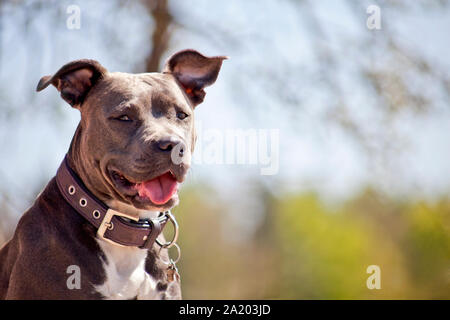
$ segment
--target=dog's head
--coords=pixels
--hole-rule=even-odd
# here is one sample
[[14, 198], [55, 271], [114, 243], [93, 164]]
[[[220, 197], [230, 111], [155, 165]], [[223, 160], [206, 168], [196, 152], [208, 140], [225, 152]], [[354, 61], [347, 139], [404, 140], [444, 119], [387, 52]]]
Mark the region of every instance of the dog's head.
[[175, 54], [168, 59], [162, 73], [152, 73], [134, 74], [109, 72], [95, 60], [76, 60], [65, 65], [53, 75], [42, 77], [37, 87], [37, 91], [43, 90], [50, 84], [54, 85], [60, 92], [63, 99], [81, 112], [81, 121], [69, 152], [76, 165], [78, 173], [87, 187], [103, 200], [116, 200], [139, 209], [158, 211], [167, 210], [178, 203], [177, 186], [183, 181], [189, 168], [196, 137], [194, 125], [194, 108], [203, 101], [205, 94], [204, 88], [215, 82], [225, 57], [206, 57], [194, 50], [185, 50]]

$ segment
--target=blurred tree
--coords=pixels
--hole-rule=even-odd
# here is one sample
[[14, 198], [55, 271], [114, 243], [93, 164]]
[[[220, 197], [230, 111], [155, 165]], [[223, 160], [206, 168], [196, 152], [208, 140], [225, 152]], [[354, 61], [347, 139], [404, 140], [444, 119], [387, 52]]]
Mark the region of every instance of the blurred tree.
[[[324, 7], [317, 2], [305, 0], [289, 0], [281, 3], [298, 16], [296, 29], [307, 35], [307, 46], [312, 52], [314, 63], [289, 59], [280, 59], [268, 64], [264, 57], [247, 60], [236, 68], [230, 88], [242, 98], [234, 102], [240, 110], [254, 114], [254, 108], [261, 108], [261, 103], [265, 103], [264, 108], [269, 113], [274, 106], [285, 108], [294, 130], [298, 130], [299, 123], [311, 120], [312, 110], [304, 110], [306, 104], [315, 110], [314, 120], [319, 124], [339, 128], [358, 143], [372, 168], [386, 180], [402, 164], [394, 162], [400, 149], [405, 148], [407, 137], [395, 129], [396, 121], [410, 111], [417, 116], [447, 112], [446, 103], [449, 99], [450, 89], [450, 77], [448, 72], [419, 52], [411, 50], [410, 43], [404, 41], [393, 23], [383, 23], [381, 30], [363, 32], [354, 36], [351, 30], [338, 26], [323, 13]], [[236, 30], [223, 28], [227, 21], [210, 21], [207, 16], [200, 25], [194, 12], [185, 12], [173, 1], [140, 0], [141, 4], [145, 9], [153, 25], [142, 31], [150, 41], [145, 45], [147, 53], [142, 64], [137, 61], [137, 72], [153, 72], [159, 69], [170, 45], [173, 35], [180, 31], [199, 35], [239, 53], [244, 53], [249, 46], [249, 38]], [[3, 34], [2, 18], [14, 11], [22, 11], [25, 18], [16, 22], [22, 26], [16, 35], [21, 46], [29, 46], [28, 51], [34, 54], [36, 59], [29, 59], [25, 65], [41, 60], [37, 56], [41, 50], [33, 48], [37, 45], [27, 36], [35, 31], [29, 28], [34, 19], [40, 19], [40, 23], [52, 25], [66, 13], [52, 1], [0, 0], [0, 40]], [[405, 1], [379, 1], [384, 22], [390, 18], [399, 20], [403, 13], [419, 7], [426, 15], [448, 7], [448, 1], [432, 1], [413, 4]], [[287, 48], [269, 45], [274, 37], [283, 37], [274, 24], [273, 28], [264, 28], [265, 32], [258, 28], [250, 35], [255, 44], [268, 46], [267, 53], [271, 57], [283, 57]], [[115, 51], [125, 39], [117, 39], [119, 24], [111, 25], [102, 19], [96, 19], [96, 30], [104, 34], [105, 48]], [[350, 13], [349, 17], [364, 30], [368, 1], [356, 2], [350, 0], [341, 2], [341, 6]], [[21, 109], [2, 89], [3, 85], [0, 89], [0, 109], [12, 115]], [[136, 3], [121, 0], [109, 10], [129, 10]], [[58, 30], [51, 28], [50, 38], [57, 38]], [[33, 100], [32, 90], [25, 91], [29, 102]], [[251, 15], [250, 9], [242, 7], [243, 15]], [[355, 112], [362, 103], [364, 104], [364, 112]], [[425, 84], [434, 90], [423, 90]], [[261, 94], [267, 95], [266, 99], [261, 99]], [[259, 117], [249, 116], [253, 121]], [[0, 48], [1, 55], [6, 48]], [[43, 11], [47, 14], [43, 21]], [[319, 99], [320, 108], [316, 107]], [[357, 95], [351, 91], [358, 91]]]
[[[234, 241], [239, 231], [226, 215], [229, 205], [218, 197], [214, 190], [201, 186], [194, 186], [181, 192], [181, 205], [174, 210], [183, 229], [180, 240], [183, 256], [179, 266], [182, 276], [184, 297], [188, 299], [256, 299], [260, 298], [291, 299], [450, 299], [450, 288], [448, 276], [450, 256], [450, 202], [445, 197], [434, 204], [418, 200], [399, 201], [369, 190], [342, 204], [331, 206], [314, 193], [289, 195], [270, 200], [266, 230], [255, 234], [244, 242]], [[381, 289], [370, 290], [366, 284], [368, 278], [367, 267], [375, 264], [381, 268]]]
[[146, 59], [146, 67], [145, 72], [156, 72], [160, 71], [160, 66], [162, 58], [167, 51], [170, 40], [171, 32], [170, 28], [172, 23], [173, 18], [170, 13], [167, 0], [142, 0], [143, 4], [147, 7], [149, 14], [152, 16], [155, 26], [152, 32], [151, 43], [151, 48]]

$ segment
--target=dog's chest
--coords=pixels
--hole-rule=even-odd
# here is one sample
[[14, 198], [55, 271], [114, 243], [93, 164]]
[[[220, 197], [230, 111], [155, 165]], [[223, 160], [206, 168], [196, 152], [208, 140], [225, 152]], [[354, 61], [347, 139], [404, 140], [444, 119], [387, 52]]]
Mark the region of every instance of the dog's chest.
[[157, 297], [156, 282], [145, 270], [145, 262], [147, 254], [147, 250], [131, 247], [122, 247], [108, 243], [102, 240], [97, 240], [107, 260], [102, 262], [106, 279], [104, 283], [94, 288], [107, 299], [154, 299]]

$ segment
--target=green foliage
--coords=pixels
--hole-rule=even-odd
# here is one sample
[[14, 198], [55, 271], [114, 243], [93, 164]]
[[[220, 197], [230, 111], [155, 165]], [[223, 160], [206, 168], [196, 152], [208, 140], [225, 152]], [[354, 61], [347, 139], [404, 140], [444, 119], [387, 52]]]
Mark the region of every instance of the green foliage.
[[435, 205], [431, 205], [421, 201], [410, 206], [409, 211], [409, 228], [403, 244], [404, 249], [411, 267], [410, 271], [418, 288], [423, 290], [417, 294], [421, 297], [440, 298], [449, 297], [450, 291], [450, 207], [448, 202], [443, 201]]
[[[212, 196], [205, 200], [204, 194], [214, 194], [210, 190], [206, 192], [201, 188], [192, 188], [182, 195], [181, 206], [176, 210], [182, 229], [181, 245], [183, 250], [183, 258], [180, 266], [185, 298], [239, 298], [244, 299], [261, 298], [300, 299], [425, 299], [450, 299], [450, 203], [446, 198], [434, 204], [418, 200], [398, 201], [384, 197], [370, 190], [343, 204], [332, 206], [313, 194], [290, 195], [279, 199], [267, 200], [267, 195], [260, 195], [266, 204], [265, 221], [253, 237], [240, 242], [234, 240], [239, 230], [238, 224], [228, 219], [226, 213], [228, 206]], [[381, 289], [368, 290], [366, 283], [369, 274], [365, 271], [369, 265], [378, 265], [381, 270]]]

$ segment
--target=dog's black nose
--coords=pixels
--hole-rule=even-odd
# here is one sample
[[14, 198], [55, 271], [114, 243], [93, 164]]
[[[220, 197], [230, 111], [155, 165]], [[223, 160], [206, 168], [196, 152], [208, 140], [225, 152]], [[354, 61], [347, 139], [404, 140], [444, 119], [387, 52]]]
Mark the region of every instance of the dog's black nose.
[[156, 143], [159, 150], [164, 151], [171, 152], [174, 147], [180, 143], [180, 140], [179, 140], [175, 138], [167, 138], [159, 140], [157, 143]]

